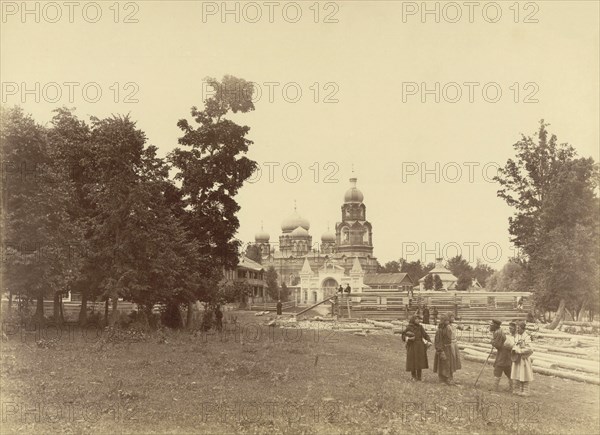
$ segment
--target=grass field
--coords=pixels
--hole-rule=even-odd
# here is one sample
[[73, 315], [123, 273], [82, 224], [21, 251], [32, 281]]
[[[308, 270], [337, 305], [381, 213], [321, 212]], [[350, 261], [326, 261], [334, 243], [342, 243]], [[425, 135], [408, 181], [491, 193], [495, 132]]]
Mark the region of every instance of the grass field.
[[[55, 330], [42, 333], [42, 343], [36, 344], [35, 334], [12, 329], [3, 340], [1, 366], [2, 390], [2, 433], [280, 433], [303, 434], [339, 433], [382, 434], [409, 433], [437, 434], [454, 433], [478, 433], [599, 434], [599, 387], [538, 375], [532, 385], [532, 396], [528, 399], [487, 391], [492, 384], [492, 368], [486, 368], [476, 390], [473, 385], [481, 364], [463, 361], [463, 369], [457, 373], [458, 386], [441, 386], [432, 370], [424, 370], [424, 382], [413, 383], [404, 368], [405, 350], [398, 335], [357, 336], [349, 333], [308, 330], [287, 330], [264, 326], [265, 320], [248, 313], [237, 313], [244, 332], [224, 335], [206, 335], [183, 332], [152, 333], [142, 341], [109, 340], [105, 333], [99, 337], [90, 329], [84, 338], [78, 329], [58, 336]], [[430, 368], [433, 364], [433, 354], [429, 351]]]

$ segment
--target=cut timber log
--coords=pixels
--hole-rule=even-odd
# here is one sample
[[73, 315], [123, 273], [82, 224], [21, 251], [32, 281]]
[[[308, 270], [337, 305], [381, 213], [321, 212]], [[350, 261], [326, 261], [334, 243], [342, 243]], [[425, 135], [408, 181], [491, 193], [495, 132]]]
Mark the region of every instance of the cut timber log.
[[[547, 353], [543, 350], [534, 347], [534, 353], [532, 358], [535, 362], [540, 360], [550, 362], [557, 367], [562, 367], [573, 370], [580, 370], [592, 373], [600, 373], [600, 366], [597, 361], [585, 359], [569, 358], [571, 357], [560, 355], [555, 355]], [[459, 347], [466, 351], [470, 349], [474, 351], [483, 352], [489, 351], [490, 347], [487, 345], [476, 343], [459, 343]]]
[[393, 324], [389, 322], [383, 322], [367, 319], [367, 323], [383, 328], [388, 329], [393, 329]]
[[[537, 366], [533, 363], [532, 368], [535, 374], [536, 373], [552, 376], [555, 376], [560, 378], [600, 385], [600, 378], [577, 373], [569, 372], [562, 370], [549, 369], [544, 367]], [[485, 362], [486, 358], [478, 355], [464, 354], [463, 356], [465, 360], [477, 362], [481, 363]]]
[[600, 360], [600, 355], [596, 352], [591, 352], [590, 350], [586, 350], [573, 348], [564, 348], [556, 346], [544, 345], [539, 344], [535, 344], [533, 347], [534, 350], [540, 350], [544, 352], [554, 352], [569, 355], [576, 355], [580, 356], [587, 357], [587, 359]]
[[592, 373], [596, 373], [600, 374], [600, 367], [597, 362], [593, 361], [581, 360], [583, 359], [578, 360], [573, 358], [559, 357], [555, 355], [551, 355], [540, 352], [535, 352], [531, 357], [535, 360], [541, 360], [548, 361], [560, 367], [575, 370], [580, 370]]
[[600, 378], [596, 377], [589, 376], [582, 374], [567, 372], [560, 370], [549, 369], [541, 367], [535, 367], [534, 365], [533, 370], [534, 372], [557, 377], [583, 382], [592, 383], [590, 384], [600, 385]]
[[600, 328], [600, 323], [596, 322], [587, 322], [567, 321], [563, 321], [562, 323], [563, 325], [572, 326], [594, 327]]

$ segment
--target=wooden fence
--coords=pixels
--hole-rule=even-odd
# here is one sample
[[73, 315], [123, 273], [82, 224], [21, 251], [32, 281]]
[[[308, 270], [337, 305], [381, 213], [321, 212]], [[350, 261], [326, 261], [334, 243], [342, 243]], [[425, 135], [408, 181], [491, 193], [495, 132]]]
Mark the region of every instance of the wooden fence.
[[[252, 304], [249, 301], [248, 305], [249, 309], [255, 311], [276, 311], [277, 302], [264, 302]], [[282, 302], [282, 310], [293, 308], [296, 304], [292, 301], [290, 302]]]
[[[77, 321], [81, 307], [81, 302], [77, 301], [67, 302], [69, 301], [63, 301], [63, 316], [65, 321]], [[87, 301], [87, 307], [88, 315], [97, 312], [102, 316], [104, 315], [105, 303], [103, 302], [99, 302]], [[130, 302], [120, 301], [118, 303], [117, 311], [127, 314], [136, 309], [136, 305]], [[44, 300], [44, 315], [47, 317], [53, 315], [54, 302], [50, 300]], [[36, 309], [36, 301], [31, 301], [26, 307], [32, 314]], [[13, 311], [18, 309], [18, 300], [14, 299], [12, 300]], [[2, 299], [2, 303], [3, 307], [8, 307], [8, 299]], [[112, 302], [109, 305], [109, 316], [112, 312]]]
[[[411, 298], [405, 293], [386, 291], [372, 292], [354, 293], [350, 295], [350, 302], [345, 295], [339, 300], [341, 317], [346, 317], [385, 320], [406, 319], [421, 308], [421, 316], [423, 307], [427, 305], [430, 311], [430, 322], [433, 322], [433, 307], [437, 308], [438, 316], [451, 311], [456, 318], [464, 320], [489, 320], [493, 318], [503, 321], [516, 320], [525, 320], [532, 309], [532, 294], [528, 292], [470, 292], [460, 291], [440, 292], [416, 291]], [[348, 301], [350, 306], [350, 313], [348, 313]]]

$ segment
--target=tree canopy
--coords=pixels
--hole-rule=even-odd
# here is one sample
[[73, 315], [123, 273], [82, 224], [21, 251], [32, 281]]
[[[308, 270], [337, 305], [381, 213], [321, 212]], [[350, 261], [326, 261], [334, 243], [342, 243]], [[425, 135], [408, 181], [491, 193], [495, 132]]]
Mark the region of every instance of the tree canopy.
[[598, 272], [600, 268], [599, 235], [598, 165], [590, 158], [577, 157], [575, 149], [570, 144], [558, 143], [556, 135], [549, 135], [548, 124], [541, 120], [536, 139], [524, 136], [514, 146], [516, 156], [508, 160], [495, 179], [501, 186], [497, 195], [516, 211], [509, 219], [509, 230], [513, 242], [522, 252], [522, 260], [535, 293], [536, 305], [545, 309], [559, 310], [552, 328], [560, 321], [564, 307], [574, 311], [576, 315], [588, 308], [598, 311]]

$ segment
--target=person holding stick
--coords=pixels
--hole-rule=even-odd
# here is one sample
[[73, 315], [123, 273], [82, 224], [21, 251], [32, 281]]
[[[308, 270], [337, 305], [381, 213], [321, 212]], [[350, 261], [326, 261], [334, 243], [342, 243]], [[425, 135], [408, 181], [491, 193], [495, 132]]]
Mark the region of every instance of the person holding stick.
[[421, 319], [417, 316], [411, 316], [408, 326], [402, 333], [402, 341], [406, 343], [407, 356], [406, 357], [406, 371], [410, 371], [412, 376], [412, 381], [422, 381], [422, 369], [428, 369], [427, 348], [431, 345], [431, 341], [426, 331], [420, 323]]
[[492, 333], [491, 346], [496, 349], [496, 355], [494, 365], [494, 391], [499, 391], [499, 385], [503, 372], [506, 376], [509, 383], [509, 387], [508, 391], [512, 393], [511, 365], [512, 367], [511, 352], [513, 344], [512, 339], [507, 340], [507, 337], [501, 328], [501, 321], [494, 319], [490, 322], [490, 326], [489, 328]]

